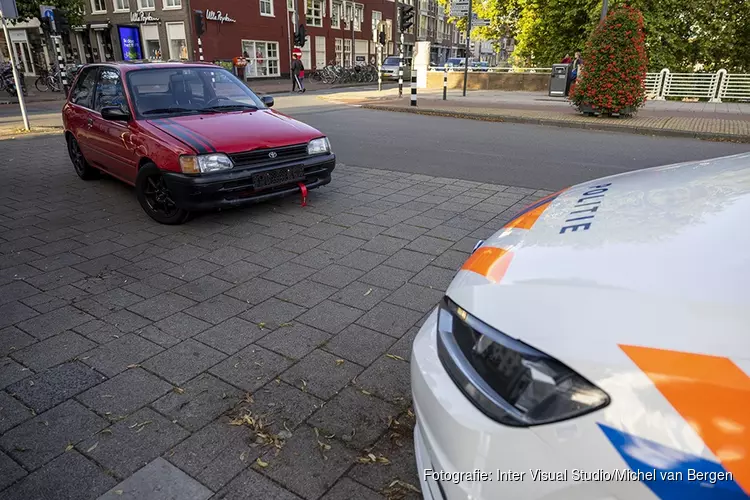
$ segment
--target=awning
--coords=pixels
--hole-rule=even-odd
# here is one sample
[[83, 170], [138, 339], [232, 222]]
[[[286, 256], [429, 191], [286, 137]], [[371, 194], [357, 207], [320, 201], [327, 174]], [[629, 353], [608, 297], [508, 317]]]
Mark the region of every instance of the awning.
[[109, 30], [110, 28], [110, 24], [108, 23], [101, 23], [95, 24], [93, 23], [89, 25], [89, 28], [95, 30]]

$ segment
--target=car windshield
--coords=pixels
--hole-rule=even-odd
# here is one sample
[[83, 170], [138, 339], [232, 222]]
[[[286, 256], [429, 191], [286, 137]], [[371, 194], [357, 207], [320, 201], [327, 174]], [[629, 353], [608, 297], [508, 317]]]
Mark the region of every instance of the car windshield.
[[146, 69], [130, 71], [127, 75], [128, 85], [137, 115], [146, 117], [165, 115], [233, 112], [247, 110], [256, 110], [266, 107], [259, 98], [236, 77], [223, 68], [207, 66], [205, 67], [183, 67]]
[[386, 58], [383, 64], [384, 65], [398, 66], [399, 62], [399, 58], [397, 57], [390, 57]]

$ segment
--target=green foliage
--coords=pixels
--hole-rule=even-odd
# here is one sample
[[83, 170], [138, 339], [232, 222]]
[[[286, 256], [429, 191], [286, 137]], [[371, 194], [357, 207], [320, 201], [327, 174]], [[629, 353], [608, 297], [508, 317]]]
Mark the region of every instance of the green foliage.
[[84, 0], [17, 0], [16, 2], [19, 13], [19, 19], [28, 19], [40, 16], [40, 5], [50, 5], [65, 10], [68, 14], [68, 19], [71, 24], [82, 24], [82, 19], [84, 7]]
[[610, 10], [604, 22], [598, 25], [587, 42], [583, 57], [583, 69], [570, 93], [570, 101], [580, 108], [589, 106], [603, 113], [633, 112], [645, 102], [645, 89], [644, 85], [648, 63], [645, 51], [645, 38], [643, 17], [640, 11], [631, 7], [622, 5]]

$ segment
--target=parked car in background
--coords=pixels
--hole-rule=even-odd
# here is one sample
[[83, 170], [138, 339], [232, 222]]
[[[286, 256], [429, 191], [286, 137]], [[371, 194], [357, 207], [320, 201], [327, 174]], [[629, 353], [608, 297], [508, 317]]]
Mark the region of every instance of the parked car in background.
[[184, 223], [194, 211], [231, 207], [316, 188], [330, 182], [335, 160], [328, 139], [318, 130], [271, 109], [274, 102], [271, 96], [258, 97], [230, 72], [217, 66], [204, 63], [123, 63], [90, 64], [80, 70], [63, 110], [63, 119], [69, 155], [79, 177], [86, 180], [95, 178], [102, 171], [134, 186], [137, 198], [146, 214], [162, 224]]
[[487, 62], [472, 62], [470, 66], [469, 71], [476, 72], [487, 72], [489, 69], [489, 63]]
[[[398, 80], [399, 60], [399, 56], [389, 56], [384, 59], [381, 68], [382, 79], [390, 80]], [[410, 71], [411, 59], [404, 59], [403, 77], [404, 81], [410, 81], [411, 69]]]
[[465, 66], [466, 62], [466, 58], [450, 58], [446, 61], [445, 65], [450, 71], [454, 71], [463, 70]]

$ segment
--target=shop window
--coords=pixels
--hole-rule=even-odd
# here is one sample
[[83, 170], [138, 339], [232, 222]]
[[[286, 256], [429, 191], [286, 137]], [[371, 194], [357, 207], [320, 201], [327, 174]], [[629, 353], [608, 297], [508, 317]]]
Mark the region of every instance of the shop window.
[[141, 28], [143, 41], [145, 52], [145, 57], [152, 60], [159, 60], [163, 58], [162, 53], [159, 34], [158, 26], [154, 25], [143, 25]]
[[125, 11], [129, 11], [130, 7], [129, 0], [114, 0], [114, 6], [115, 12]]
[[336, 29], [340, 28], [341, 17], [342, 11], [342, 4], [339, 2], [332, 2], [331, 21], [331, 27]]
[[348, 39], [344, 39], [344, 43], [343, 66], [346, 67], [351, 67], [352, 49], [352, 40], [347, 38]]
[[273, 17], [274, 15], [273, 4], [273, 0], [260, 0], [260, 14], [263, 16]]
[[243, 40], [242, 45], [243, 53], [245, 52], [249, 55], [248, 64], [245, 69], [246, 78], [273, 76], [280, 76], [279, 61], [279, 51], [277, 42], [261, 41]]
[[324, 2], [321, 0], [307, 0], [307, 25], [317, 27], [322, 27], [323, 23], [322, 21], [324, 13]]
[[107, 12], [105, 0], [91, 0], [91, 5], [92, 13], [105, 13]]
[[150, 10], [155, 10], [155, 0], [138, 0], [138, 4], [139, 10], [147, 11]]
[[364, 18], [364, 6], [361, 4], [355, 4], [354, 19], [354, 27], [355, 31], [361, 31], [362, 27], [362, 23]]
[[182, 5], [181, 0], [164, 0], [163, 7], [163, 9], [167, 10], [174, 9], [181, 9]]
[[343, 65], [344, 58], [343, 49], [343, 39], [339, 38], [335, 38], [335, 56], [336, 58], [335, 63], [338, 65]]
[[167, 37], [169, 42], [170, 58], [177, 60], [177, 59], [184, 60], [188, 59], [188, 53], [185, 32], [184, 23], [180, 22], [178, 23], [166, 23], [167, 33]]

